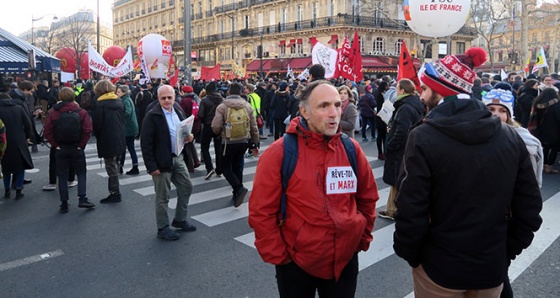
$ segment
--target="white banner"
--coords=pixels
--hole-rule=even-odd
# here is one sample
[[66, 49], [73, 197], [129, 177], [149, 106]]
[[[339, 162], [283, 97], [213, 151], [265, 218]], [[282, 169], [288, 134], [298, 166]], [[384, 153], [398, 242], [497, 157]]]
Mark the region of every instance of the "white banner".
[[337, 50], [328, 47], [319, 42], [314, 45], [312, 52], [312, 64], [318, 64], [322, 65], [325, 69], [325, 78], [331, 78], [334, 76], [336, 69], [336, 62], [338, 53]]
[[119, 64], [115, 67], [108, 64], [98, 52], [94, 49], [88, 40], [88, 49], [89, 63], [90, 70], [95, 71], [111, 78], [120, 77], [124, 76], [129, 73], [133, 70], [132, 55], [131, 51], [129, 47], [124, 57], [120, 60]]

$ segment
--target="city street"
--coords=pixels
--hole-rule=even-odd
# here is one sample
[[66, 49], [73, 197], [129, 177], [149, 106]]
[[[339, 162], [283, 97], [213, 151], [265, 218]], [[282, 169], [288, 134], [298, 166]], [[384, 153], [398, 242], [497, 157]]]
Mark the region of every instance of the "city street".
[[[235, 298], [254, 297], [265, 298], [278, 296], [273, 265], [264, 263], [253, 246], [254, 236], [247, 222], [248, 208], [247, 198], [239, 208], [233, 208], [231, 200], [231, 188], [223, 177], [204, 180], [206, 171], [202, 165], [192, 175], [194, 190], [190, 200], [189, 217], [199, 230], [191, 233], [183, 233], [180, 240], [170, 243], [156, 239], [156, 231], [153, 182], [143, 166], [139, 142], [136, 143], [142, 173], [137, 176], [121, 175], [122, 203], [102, 205], [98, 201], [108, 195], [106, 172], [95, 150], [95, 137], [86, 148], [88, 189], [87, 193], [90, 200], [98, 206], [93, 210], [78, 209], [77, 188], [70, 188], [70, 213], [60, 215], [58, 191], [41, 191], [42, 186], [48, 183], [48, 147], [39, 146], [39, 152], [31, 154], [36, 168], [27, 172], [26, 177], [32, 179], [32, 183], [25, 186], [23, 200], [0, 198], [0, 297], [230, 297]], [[512, 263], [510, 271], [515, 297], [560, 297], [560, 239], [560, 175], [544, 175], [542, 192], [544, 203], [542, 215], [544, 222], [531, 247]], [[407, 263], [395, 255], [392, 248], [393, 221], [377, 217], [375, 222], [374, 239], [369, 251], [360, 253], [360, 272], [356, 297], [373, 297], [392, 298], [413, 297], [411, 270]], [[377, 160], [376, 142], [361, 143], [369, 159], [378, 183], [380, 198], [377, 209], [383, 210], [390, 190], [382, 181], [383, 161]], [[258, 158], [246, 158], [244, 171], [245, 187], [251, 189]], [[270, 137], [260, 144], [263, 150], [273, 141]], [[131, 168], [128, 152], [124, 172]], [[176, 205], [172, 198], [170, 206]], [[171, 197], [177, 196], [174, 189]]]

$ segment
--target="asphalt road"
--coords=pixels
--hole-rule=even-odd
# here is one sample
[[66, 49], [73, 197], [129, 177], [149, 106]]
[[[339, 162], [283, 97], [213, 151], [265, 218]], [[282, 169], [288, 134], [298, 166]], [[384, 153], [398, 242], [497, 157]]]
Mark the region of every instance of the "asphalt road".
[[[156, 238], [153, 183], [143, 169], [140, 176], [121, 176], [122, 203], [101, 206], [98, 202], [108, 194], [105, 170], [97, 157], [93, 138], [92, 143], [86, 150], [88, 169], [88, 198], [98, 206], [92, 211], [77, 208], [76, 188], [70, 189], [70, 213], [58, 214], [58, 192], [45, 192], [40, 188], [48, 182], [48, 148], [40, 147], [38, 153], [32, 154], [36, 168], [28, 172], [27, 177], [34, 181], [24, 188], [25, 197], [18, 201], [0, 198], [0, 297], [278, 297], [273, 266], [262, 261], [252, 245], [253, 235], [247, 223], [247, 202], [237, 209], [231, 206], [231, 189], [223, 177], [204, 181], [205, 169], [201, 167], [191, 176], [195, 186], [189, 209], [189, 215], [198, 228], [196, 232], [183, 234], [180, 240], [167, 243]], [[560, 285], [557, 280], [560, 275], [560, 192], [560, 175], [545, 175], [542, 191], [545, 204], [543, 214], [545, 224], [535, 239], [534, 245], [512, 264], [510, 272], [516, 297], [560, 297]], [[356, 297], [412, 297], [412, 280], [410, 267], [392, 252], [393, 221], [378, 218], [375, 223], [374, 240], [369, 252], [360, 254], [360, 272]], [[377, 209], [383, 211], [389, 189], [381, 180], [383, 162], [378, 160], [375, 142], [361, 143], [374, 171], [381, 197]], [[251, 158], [245, 160], [245, 186], [251, 190], [257, 159]], [[261, 144], [265, 149], [272, 141], [270, 137]], [[125, 171], [131, 167], [128, 156]]]

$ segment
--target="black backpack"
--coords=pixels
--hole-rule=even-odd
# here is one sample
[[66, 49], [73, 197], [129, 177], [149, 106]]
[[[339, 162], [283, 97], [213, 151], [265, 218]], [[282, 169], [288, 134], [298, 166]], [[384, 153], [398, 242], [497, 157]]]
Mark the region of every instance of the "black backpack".
[[54, 136], [57, 143], [64, 145], [76, 145], [80, 142], [82, 134], [81, 124], [81, 120], [79, 115], [80, 107], [74, 110], [61, 113], [59, 118], [54, 123]]

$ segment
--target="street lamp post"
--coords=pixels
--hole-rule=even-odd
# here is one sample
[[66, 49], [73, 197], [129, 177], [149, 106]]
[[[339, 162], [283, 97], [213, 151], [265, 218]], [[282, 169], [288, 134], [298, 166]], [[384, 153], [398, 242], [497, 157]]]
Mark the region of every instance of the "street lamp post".
[[190, 0], [184, 0], [183, 18], [184, 24], [183, 29], [184, 27], [184, 39], [183, 44], [184, 54], [183, 58], [184, 70], [184, 76], [190, 85], [191, 81], [191, 33], [191, 4]]
[[234, 53], [234, 21], [234, 17], [227, 14], [224, 14], [231, 19], [231, 37], [232, 41], [231, 48], [231, 53], [232, 67], [233, 69]]
[[54, 14], [48, 14], [37, 18], [35, 18], [32, 16], [31, 36], [31, 44], [34, 45], [34, 22], [37, 21], [38, 21], [48, 16], [53, 15], [53, 21], [57, 21], [58, 19], [58, 17]]

